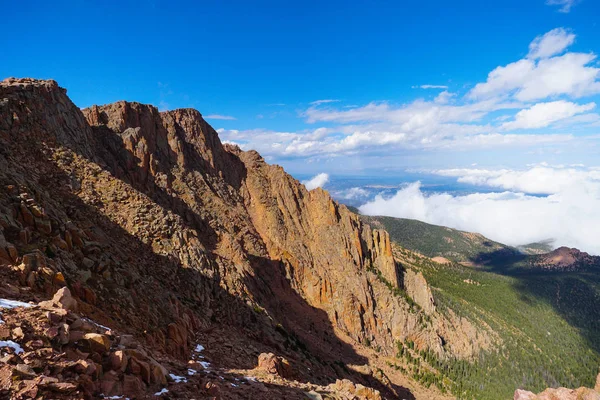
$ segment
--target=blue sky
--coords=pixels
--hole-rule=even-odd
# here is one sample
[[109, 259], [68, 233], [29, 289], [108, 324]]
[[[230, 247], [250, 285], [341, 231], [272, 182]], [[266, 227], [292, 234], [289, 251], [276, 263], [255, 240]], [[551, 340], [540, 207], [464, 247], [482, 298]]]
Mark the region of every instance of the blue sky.
[[[534, 162], [589, 163], [598, 156], [597, 141], [576, 138], [598, 132], [597, 113], [598, 89], [582, 93], [580, 88], [598, 81], [596, 76], [557, 91], [518, 99], [500, 91], [476, 98], [468, 95], [495, 69], [527, 58], [532, 40], [560, 27], [563, 36], [574, 35], [568, 45], [545, 58], [572, 53], [590, 54], [589, 62], [570, 63], [573, 74], [599, 67], [593, 55], [600, 50], [600, 3], [591, 0], [465, 1], [426, 1], [417, 2], [317, 1], [287, 2], [207, 1], [203, 2], [127, 1], [98, 3], [82, 1], [35, 2], [26, 8], [18, 2], [5, 2], [2, 9], [12, 18], [3, 20], [4, 34], [1, 39], [0, 76], [29, 76], [56, 79], [80, 107], [126, 99], [155, 104], [162, 109], [193, 107], [201, 111], [225, 139], [262, 152], [270, 161], [279, 163], [294, 173], [326, 172], [356, 174], [429, 166], [444, 167], [481, 163], [516, 166]], [[541, 127], [477, 129], [490, 123], [497, 128], [521, 111], [540, 103], [560, 100], [589, 107], [565, 111], [557, 104], [544, 112], [556, 113], [559, 108], [569, 116]], [[440, 118], [429, 108], [472, 105], [494, 97], [494, 101], [519, 104], [496, 106], [440, 120], [430, 127], [392, 115], [413, 108], [417, 118]], [[334, 145], [355, 132], [370, 133], [359, 144], [338, 148]], [[473, 140], [464, 134], [467, 126], [473, 134], [521, 135]], [[411, 139], [392, 138], [383, 144], [371, 144], [384, 135], [407, 134]], [[358, 118], [342, 113], [370, 106], [374, 109]], [[554, 81], [566, 79], [554, 70], [543, 79]], [[421, 85], [440, 85], [448, 88], [422, 89]], [[323, 99], [340, 100], [332, 103], [310, 104]], [[457, 137], [450, 146], [441, 138]], [[444, 91], [437, 105], [433, 100]], [[533, 70], [529, 79], [540, 73]]]

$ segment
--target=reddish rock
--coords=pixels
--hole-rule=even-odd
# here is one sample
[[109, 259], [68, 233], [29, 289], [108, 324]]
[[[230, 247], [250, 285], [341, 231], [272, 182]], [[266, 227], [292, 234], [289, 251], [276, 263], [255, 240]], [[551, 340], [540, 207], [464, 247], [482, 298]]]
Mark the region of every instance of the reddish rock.
[[112, 396], [119, 395], [123, 393], [123, 389], [122, 385], [119, 381], [119, 375], [114, 371], [109, 371], [104, 374], [100, 383], [100, 387], [102, 392], [105, 396]]
[[119, 372], [123, 372], [126, 370], [128, 363], [128, 359], [124, 352], [120, 350], [114, 352], [109, 355], [109, 359], [110, 365], [112, 370]]
[[96, 352], [102, 354], [106, 352], [110, 349], [111, 345], [111, 341], [106, 335], [93, 333], [86, 333], [81, 341], [85, 341], [89, 347], [90, 351]]
[[217, 383], [213, 382], [208, 382], [205, 384], [205, 388], [209, 396], [210, 396], [216, 399], [220, 399], [221, 397], [220, 392], [221, 394], [221, 389], [219, 385]]
[[139, 377], [132, 375], [125, 375], [123, 378], [123, 394], [128, 397], [135, 397], [145, 391], [146, 387], [145, 385]]
[[53, 311], [54, 308], [57, 308], [72, 311], [77, 311], [77, 302], [72, 296], [70, 290], [66, 287], [62, 287], [64, 288], [59, 289], [51, 300], [45, 301], [39, 303], [40, 307]]
[[284, 378], [288, 378], [292, 376], [292, 371], [291, 367], [289, 363], [285, 358], [279, 357], [271, 353], [261, 353], [258, 358], [258, 364], [257, 368], [266, 372], [270, 374], [276, 374]]

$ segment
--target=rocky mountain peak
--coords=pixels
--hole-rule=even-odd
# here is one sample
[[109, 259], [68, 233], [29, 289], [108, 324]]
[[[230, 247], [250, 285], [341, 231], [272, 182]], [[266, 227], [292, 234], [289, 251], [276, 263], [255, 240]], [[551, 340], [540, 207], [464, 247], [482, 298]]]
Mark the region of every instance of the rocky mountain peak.
[[[374, 387], [390, 398], [408, 392], [388, 379], [350, 370], [330, 367], [335, 363], [364, 365], [373, 360], [382, 371], [390, 367], [362, 355], [376, 348], [383, 354], [394, 354], [397, 342], [410, 338], [420, 348], [467, 359], [492, 343], [484, 330], [480, 332], [464, 318], [459, 321], [436, 312], [424, 277], [416, 276], [410, 290], [428, 310], [416, 309], [399, 293], [407, 281], [393, 257], [389, 235], [385, 230], [374, 230], [320, 189], [309, 191], [279, 166], [267, 164], [259, 154], [221, 143], [217, 133], [196, 110], [186, 109], [160, 112], [153, 106], [123, 101], [79, 110], [55, 82], [11, 78], [0, 83], [0, 270], [3, 276], [1, 291], [29, 300], [41, 301], [66, 286], [78, 304], [79, 317], [92, 318], [102, 325], [132, 335], [154, 355], [142, 356], [183, 371], [200, 341], [212, 343], [211, 362], [220, 366], [220, 376], [232, 377], [230, 369], [252, 370], [260, 353], [271, 353], [298, 366], [294, 371], [299, 381], [325, 384], [341, 379], [340, 387], [356, 393], [360, 384]], [[112, 395], [158, 392], [165, 376], [147, 380], [137, 366], [111, 374], [75, 374], [64, 379], [88, 398], [109, 387]], [[109, 348], [92, 357], [107, 373], [118, 366], [104, 358], [114, 356]], [[204, 392], [213, 392], [220, 379], [209, 374], [202, 383]], [[14, 393], [13, 380], [0, 380], [0, 389]], [[392, 379], [406, 379], [389, 369]], [[25, 342], [25, 351], [36, 350]], [[284, 398], [301, 398], [287, 393]]]

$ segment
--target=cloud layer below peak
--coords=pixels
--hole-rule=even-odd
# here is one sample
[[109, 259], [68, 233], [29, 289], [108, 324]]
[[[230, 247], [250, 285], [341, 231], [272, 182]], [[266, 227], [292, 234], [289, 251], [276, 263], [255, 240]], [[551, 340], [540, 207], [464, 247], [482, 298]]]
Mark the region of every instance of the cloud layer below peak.
[[454, 195], [446, 193], [424, 194], [418, 181], [398, 191], [394, 196], [387, 198], [380, 196], [360, 207], [361, 212], [368, 215], [382, 215], [416, 219], [430, 223], [482, 234], [490, 239], [511, 245], [521, 245], [553, 238], [557, 246], [567, 245], [600, 256], [600, 244], [597, 239], [600, 235], [600, 169], [590, 168], [557, 166], [553, 167], [541, 165], [524, 170], [507, 170], [456, 169], [431, 171], [435, 174], [456, 177], [460, 182], [500, 189], [504, 191]]

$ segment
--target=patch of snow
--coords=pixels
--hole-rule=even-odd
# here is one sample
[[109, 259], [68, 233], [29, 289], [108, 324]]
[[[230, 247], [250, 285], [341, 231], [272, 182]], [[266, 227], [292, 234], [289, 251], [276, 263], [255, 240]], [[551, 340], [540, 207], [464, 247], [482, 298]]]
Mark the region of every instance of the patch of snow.
[[203, 352], [201, 351], [205, 350], [205, 347], [200, 344], [197, 344], [197, 345], [194, 351], [198, 353]]
[[5, 341], [0, 341], [0, 347], [10, 347], [14, 349], [16, 354], [20, 354], [24, 352], [24, 351], [21, 346], [17, 343], [13, 341], [9, 340]]
[[82, 319], [95, 325], [98, 327], [103, 329], [107, 331], [111, 331], [112, 329], [108, 327], [102, 325], [88, 318], [84, 318], [86, 317], [82, 318]]
[[176, 383], [187, 383], [187, 379], [186, 378], [182, 376], [178, 376], [174, 374], [169, 374], [169, 375], [175, 382]]
[[197, 372], [196, 370], [192, 369], [188, 369], [188, 371], [187, 371], [189, 376], [192, 376], [196, 374]]
[[209, 362], [201, 361], [199, 363], [204, 369], [208, 369], [210, 367], [210, 363]]
[[5, 299], [0, 299], [0, 308], [12, 309], [13, 308], [22, 307], [27, 308], [32, 307], [32, 305], [28, 303], [13, 300]]
[[231, 383], [231, 386], [233, 387], [237, 387], [239, 386], [233, 383]]
[[256, 382], [258, 380], [254, 377], [246, 376], [247, 377], [243, 377], [248, 381]]
[[161, 396], [159, 395], [165, 394], [169, 392], [168, 389], [164, 388], [159, 392], [157, 392], [153, 395], [157, 396]]
[[[4, 299], [0, 299], [0, 309], [11, 309], [19, 307], [22, 307], [27, 308], [32, 307], [32, 304], [27, 303], [14, 300]], [[4, 324], [5, 323], [0, 317], [0, 324]], [[1, 317], [1, 312], [0, 315]]]

